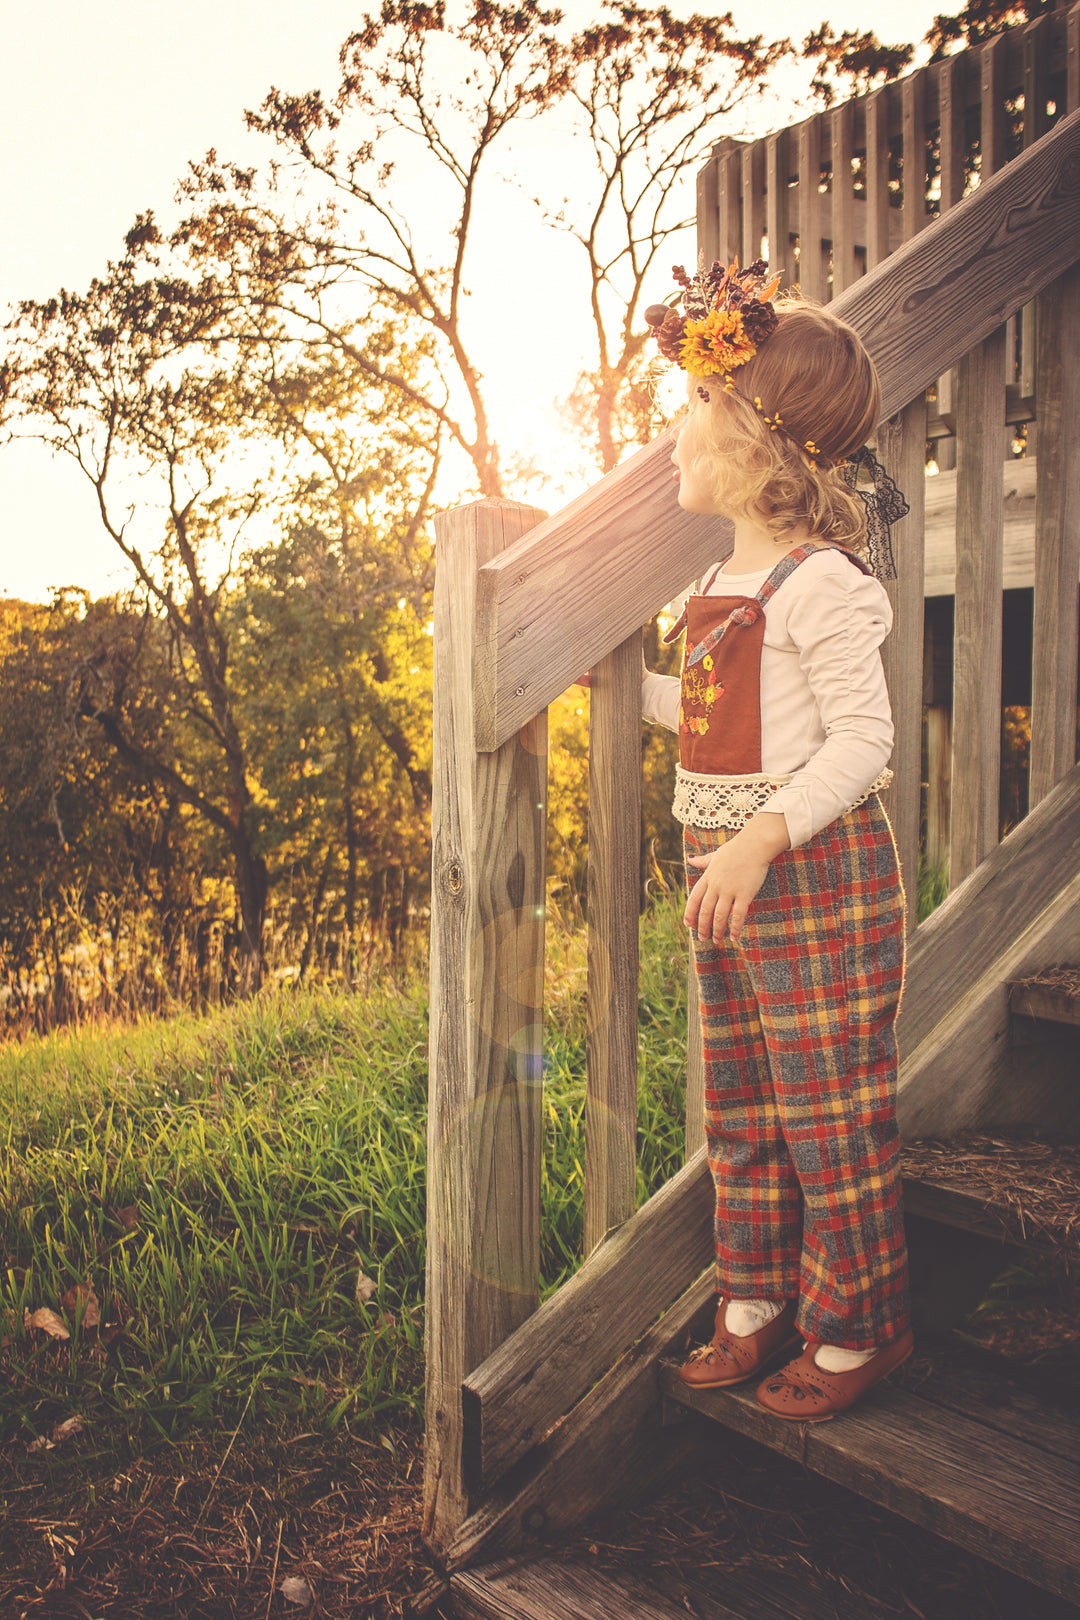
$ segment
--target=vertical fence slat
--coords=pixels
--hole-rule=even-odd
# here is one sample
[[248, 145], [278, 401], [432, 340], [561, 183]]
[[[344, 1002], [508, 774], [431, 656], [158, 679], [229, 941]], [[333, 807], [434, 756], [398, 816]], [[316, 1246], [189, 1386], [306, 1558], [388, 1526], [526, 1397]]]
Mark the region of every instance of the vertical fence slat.
[[1076, 452], [1080, 423], [1080, 266], [1075, 266], [1038, 300], [1039, 344], [1037, 375], [1038, 433], [1029, 808], [1034, 807], [1071, 768], [1076, 758], [1078, 622], [1080, 559], [1080, 455]]
[[1001, 695], [1001, 624], [1003, 569], [1003, 510], [1004, 330], [999, 330], [964, 358], [958, 369], [956, 562], [950, 838], [950, 887], [967, 877], [997, 842], [1000, 757]]
[[590, 698], [586, 1158], [584, 1245], [586, 1258], [610, 1230], [634, 1212], [636, 1172], [637, 1060], [641, 806], [641, 634], [638, 630], [592, 670]]
[[718, 171], [721, 160], [715, 147], [712, 154], [697, 176], [696, 191], [697, 246], [699, 255], [708, 265], [720, 256], [719, 188], [718, 181]]
[[741, 263], [748, 264], [759, 258], [765, 228], [764, 169], [764, 150], [762, 142], [758, 141], [741, 147], [742, 243]]
[[[940, 214], [944, 213], [960, 201], [964, 191], [966, 57], [951, 57], [938, 65], [940, 189]], [[956, 372], [951, 370], [938, 379], [938, 416], [955, 428], [955, 404]], [[936, 462], [940, 472], [955, 468], [955, 439], [952, 435], [936, 441]]]
[[822, 299], [825, 290], [822, 272], [822, 242], [820, 181], [821, 177], [821, 117], [817, 115], [803, 122], [797, 129], [798, 175], [799, 272], [800, 291], [805, 296], [818, 300]]
[[740, 190], [741, 160], [739, 143], [729, 139], [723, 143], [725, 150], [718, 159], [717, 180], [718, 202], [718, 233], [719, 247], [717, 256], [726, 266], [740, 252], [742, 239]]
[[831, 150], [831, 172], [832, 297], [836, 297], [857, 279], [854, 224], [854, 196], [852, 166], [854, 135], [854, 103], [848, 100], [833, 111], [830, 118]]
[[538, 1296], [547, 735], [546, 712], [493, 753], [476, 753], [473, 732], [473, 659], [477, 570], [546, 516], [537, 509], [499, 501], [482, 501], [437, 517], [438, 561], [435, 598], [434, 757], [426, 1316], [427, 1367], [424, 1525], [431, 1542], [446, 1547], [468, 1508], [462, 1465], [461, 1381], [535, 1310]]
[[905, 241], [917, 234], [926, 223], [926, 73], [922, 71], [909, 76], [901, 82], [902, 113], [903, 237]]
[[[1048, 126], [1046, 109], [1047, 95], [1047, 53], [1050, 17], [1044, 16], [1035, 19], [1024, 28], [1024, 104], [1023, 145], [1026, 150], [1046, 132]], [[1020, 312], [1020, 352], [1019, 383], [1021, 398], [1031, 400], [1035, 389], [1037, 322], [1036, 306], [1033, 301]], [[1036, 433], [1028, 429], [1028, 453], [1035, 453]]]
[[1066, 57], [1067, 107], [1068, 111], [1074, 111], [1080, 104], [1080, 4], [1073, 6], [1066, 15]]
[[875, 268], [889, 253], [889, 160], [887, 87], [882, 87], [870, 94], [866, 102], [866, 236], [867, 270]]
[[687, 1021], [688, 1047], [685, 1104], [686, 1112], [684, 1162], [688, 1162], [698, 1150], [706, 1145], [704, 1117], [705, 1074], [700, 1004], [696, 972], [691, 951], [688, 962], [687, 993]]
[[894, 613], [893, 628], [884, 645], [883, 653], [894, 719], [893, 781], [884, 799], [894, 829], [906, 891], [910, 900], [909, 929], [915, 926], [921, 804], [924, 602], [924, 525], [926, 402], [920, 397], [877, 430], [881, 456], [910, 504], [910, 514], [892, 529], [898, 578], [886, 583]]
[[795, 283], [795, 259], [790, 220], [789, 191], [788, 132], [782, 131], [768, 138], [766, 145], [766, 228], [769, 246], [770, 269], [783, 274], [782, 287], [789, 291]]

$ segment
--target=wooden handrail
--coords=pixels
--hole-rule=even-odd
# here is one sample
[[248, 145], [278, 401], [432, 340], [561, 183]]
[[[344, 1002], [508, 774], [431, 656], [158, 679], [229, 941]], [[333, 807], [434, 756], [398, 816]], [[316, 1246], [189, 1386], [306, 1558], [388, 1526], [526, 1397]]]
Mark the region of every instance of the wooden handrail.
[[[685, 514], [676, 502], [669, 469], [670, 437], [665, 433], [479, 571], [474, 660], [474, 735], [477, 748], [486, 752], [500, 745], [590, 666], [608, 654], [730, 546], [726, 520]], [[862, 334], [883, 378], [884, 418], [891, 417], [1080, 258], [1080, 110], [1060, 120], [1049, 133], [837, 298], [831, 307]]]

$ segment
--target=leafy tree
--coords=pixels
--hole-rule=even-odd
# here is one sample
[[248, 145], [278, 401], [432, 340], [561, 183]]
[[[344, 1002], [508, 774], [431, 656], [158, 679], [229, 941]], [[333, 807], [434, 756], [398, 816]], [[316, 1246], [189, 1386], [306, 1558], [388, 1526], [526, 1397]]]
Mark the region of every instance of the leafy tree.
[[[166, 637], [175, 721], [153, 736], [139, 734], [132, 714], [140, 699], [136, 665], [117, 654], [85, 669], [79, 711], [93, 720], [133, 776], [162, 790], [202, 820], [228, 852], [237, 904], [237, 935], [244, 989], [259, 982], [269, 878], [257, 772], [241, 722], [230, 595], [251, 527], [272, 527], [326, 482], [333, 483], [340, 522], [378, 486], [392, 504], [409, 508], [401, 528], [416, 549], [438, 456], [437, 446], [405, 420], [398, 395], [390, 428], [380, 423], [381, 457], [375, 475], [365, 473], [362, 454], [344, 455], [341, 422], [351, 416], [357, 445], [372, 445], [358, 424], [387, 414], [369, 379], [401, 341], [400, 327], [354, 323], [346, 330], [351, 348], [372, 363], [347, 369], [318, 353], [305, 333], [289, 329], [274, 311], [235, 299], [235, 285], [263, 275], [237, 255], [225, 286], [203, 255], [179, 264], [166, 253], [149, 216], [128, 237], [128, 253], [86, 295], [23, 304], [6, 372], [8, 430], [35, 433], [56, 451], [73, 456], [93, 488], [102, 523], [133, 571], [141, 608]], [[404, 376], [419, 375], [424, 351], [405, 345], [397, 369]], [[416, 584], [415, 557], [402, 561], [408, 585]], [[410, 479], [418, 455], [424, 466], [417, 485]]]
[[[642, 290], [667, 239], [689, 223], [681, 189], [726, 115], [766, 78], [790, 44], [736, 36], [731, 17], [676, 19], [665, 9], [606, 0], [603, 20], [574, 33], [535, 0], [512, 6], [473, 0], [450, 18], [442, 1], [389, 0], [341, 48], [341, 82], [334, 98], [273, 90], [247, 122], [274, 142], [281, 156], [264, 179], [210, 155], [193, 167], [184, 191], [192, 210], [174, 240], [227, 266], [241, 239], [246, 264], [261, 263], [264, 278], [243, 291], [256, 305], [313, 330], [353, 364], [363, 363], [351, 349], [339, 312], [352, 300], [375, 301], [395, 319], [420, 322], [430, 336], [434, 367], [422, 383], [383, 366], [370, 374], [427, 413], [470, 464], [477, 491], [493, 497], [506, 492], [505, 471], [469, 334], [466, 288], [477, 213], [506, 175], [505, 146], [513, 127], [535, 119], [571, 133], [591, 154], [585, 203], [545, 209], [549, 222], [569, 232], [583, 248], [597, 357], [572, 390], [577, 416], [587, 411], [597, 464], [611, 467], [626, 444], [644, 437], [651, 414], [644, 374], [645, 325], [637, 316]], [[538, 293], [528, 267], [507, 257], [508, 312], [527, 308], [539, 328]], [[414, 208], [401, 201], [402, 191], [417, 197]]]
[[971, 0], [957, 14], [937, 16], [923, 41], [931, 46], [931, 60], [936, 61], [948, 54], [951, 46], [958, 44], [970, 46], [1056, 9], [1055, 0]]

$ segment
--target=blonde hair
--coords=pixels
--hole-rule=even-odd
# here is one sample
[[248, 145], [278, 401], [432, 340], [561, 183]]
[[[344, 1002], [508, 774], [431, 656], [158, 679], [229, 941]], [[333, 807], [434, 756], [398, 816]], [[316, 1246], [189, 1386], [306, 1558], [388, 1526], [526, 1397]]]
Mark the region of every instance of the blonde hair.
[[[733, 374], [735, 389], [726, 391], [720, 379], [704, 381], [708, 402], [695, 395], [680, 432], [681, 450], [700, 488], [707, 491], [714, 509], [734, 518], [747, 518], [780, 539], [795, 526], [804, 526], [811, 537], [832, 540], [861, 555], [867, 550], [864, 504], [844, 484], [836, 466], [864, 444], [879, 420], [881, 387], [872, 361], [855, 330], [820, 306], [793, 300], [778, 306], [779, 325], [749, 362]], [[769, 425], [779, 417], [784, 431]]]

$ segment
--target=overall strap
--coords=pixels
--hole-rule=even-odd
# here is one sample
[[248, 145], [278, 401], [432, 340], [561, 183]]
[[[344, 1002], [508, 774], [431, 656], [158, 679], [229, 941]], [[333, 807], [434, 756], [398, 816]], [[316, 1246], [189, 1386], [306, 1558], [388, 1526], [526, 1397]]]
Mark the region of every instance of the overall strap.
[[769, 600], [800, 564], [821, 550], [830, 549], [839, 551], [865, 572], [871, 572], [852, 553], [832, 542], [806, 542], [784, 556], [767, 577], [753, 599], [756, 606], [737, 607], [722, 623], [707, 634], [686, 656], [686, 667], [694, 666], [717, 646], [730, 626], [752, 625], [760, 616]]

